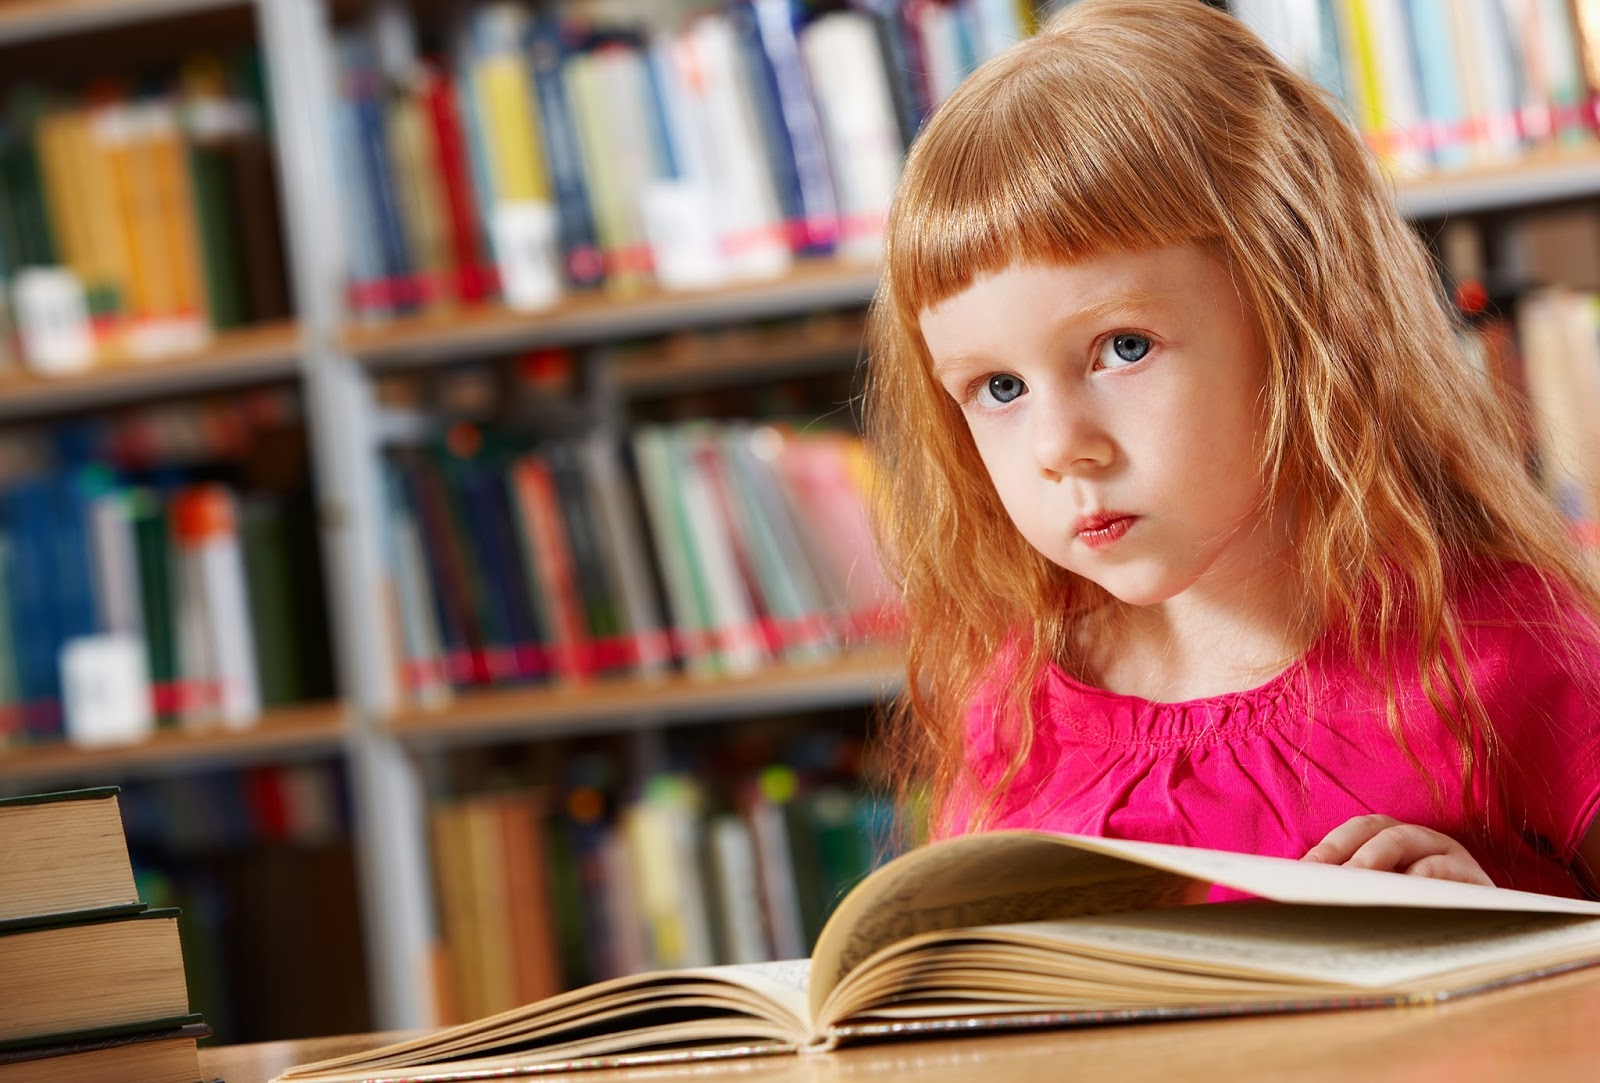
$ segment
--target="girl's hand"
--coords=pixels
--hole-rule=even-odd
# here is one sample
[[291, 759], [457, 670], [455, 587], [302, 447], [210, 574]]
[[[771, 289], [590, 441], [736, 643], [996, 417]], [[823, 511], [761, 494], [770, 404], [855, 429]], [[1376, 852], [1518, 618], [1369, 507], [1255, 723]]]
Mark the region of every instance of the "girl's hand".
[[1305, 854], [1302, 860], [1378, 870], [1490, 886], [1495, 886], [1473, 857], [1455, 840], [1436, 831], [1380, 815], [1366, 815], [1352, 818], [1331, 832], [1317, 845]]

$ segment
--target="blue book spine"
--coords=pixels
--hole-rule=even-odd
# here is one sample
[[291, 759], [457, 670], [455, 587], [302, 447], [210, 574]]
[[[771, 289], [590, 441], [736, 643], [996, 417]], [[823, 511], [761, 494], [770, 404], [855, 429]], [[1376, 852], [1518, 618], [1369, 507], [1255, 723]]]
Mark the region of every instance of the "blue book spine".
[[505, 675], [528, 679], [540, 675], [524, 665], [526, 649], [539, 643], [536, 627], [530, 609], [531, 602], [519, 552], [510, 543], [508, 514], [493, 492], [500, 482], [497, 471], [481, 462], [453, 462], [450, 474], [471, 536], [469, 540], [480, 567], [485, 587], [485, 608], [492, 611], [492, 619], [484, 622], [498, 629], [500, 646], [510, 654]]
[[88, 475], [66, 474], [52, 478], [58, 528], [57, 570], [60, 580], [57, 589], [57, 601], [60, 611], [60, 632], [62, 640], [95, 634], [102, 630], [98, 614], [100, 609], [93, 591], [94, 573], [88, 534], [88, 518], [94, 478]]
[[755, 11], [749, 3], [739, 2], [728, 6], [726, 13], [738, 44], [742, 83], [759, 130], [792, 250], [806, 250], [805, 224], [807, 216], [795, 154], [779, 103], [776, 78], [757, 29]]
[[359, 150], [359, 132], [353, 103], [341, 98], [334, 106], [332, 122], [335, 144], [333, 157], [343, 197], [346, 256], [351, 289], [352, 306], [357, 313], [385, 313], [389, 306], [382, 284], [385, 277], [371, 202]]
[[580, 148], [561, 72], [562, 65], [571, 48], [558, 21], [550, 15], [540, 15], [529, 22], [525, 43], [551, 182], [557, 202], [559, 236], [566, 280], [577, 289], [600, 286], [604, 279], [604, 264], [596, 236]]
[[869, 14], [875, 22], [896, 109], [903, 145], [908, 148], [931, 110], [919, 75], [924, 69], [918, 39], [906, 24], [902, 9], [904, 0], [852, 0], [848, 7]]
[[64, 735], [60, 705], [60, 686], [56, 660], [61, 639], [51, 586], [59, 580], [54, 553], [54, 504], [47, 480], [29, 479], [16, 482], [0, 500], [13, 542], [12, 560], [8, 568], [12, 623], [23, 730], [31, 740], [57, 740]]
[[796, 34], [797, 8], [793, 0], [750, 0], [758, 43], [774, 90], [783, 131], [792, 160], [800, 198], [803, 230], [797, 250], [809, 254], [826, 254], [832, 251], [838, 238], [838, 208], [821, 123]]
[[1469, 145], [1463, 126], [1463, 109], [1459, 94], [1456, 61], [1451, 41], [1447, 0], [1403, 0], [1404, 13], [1408, 24], [1410, 53], [1416, 70], [1425, 120], [1425, 144], [1435, 165], [1445, 169], [1465, 164], [1469, 156]]
[[368, 195], [373, 209], [379, 249], [394, 309], [402, 312], [413, 311], [420, 306], [401, 214], [386, 131], [384, 109], [376, 72], [368, 44], [360, 35], [351, 34], [341, 42], [347, 100], [353, 109], [357, 144]]

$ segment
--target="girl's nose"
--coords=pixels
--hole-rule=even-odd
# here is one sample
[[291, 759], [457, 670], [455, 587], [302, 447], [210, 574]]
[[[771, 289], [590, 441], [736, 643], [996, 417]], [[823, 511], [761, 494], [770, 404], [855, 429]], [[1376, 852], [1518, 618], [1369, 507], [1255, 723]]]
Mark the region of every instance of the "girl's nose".
[[1087, 404], [1073, 401], [1064, 395], [1046, 404], [1036, 400], [1032, 418], [1032, 441], [1035, 460], [1044, 476], [1052, 478], [1083, 475], [1104, 470], [1115, 461], [1116, 447], [1108, 432]]

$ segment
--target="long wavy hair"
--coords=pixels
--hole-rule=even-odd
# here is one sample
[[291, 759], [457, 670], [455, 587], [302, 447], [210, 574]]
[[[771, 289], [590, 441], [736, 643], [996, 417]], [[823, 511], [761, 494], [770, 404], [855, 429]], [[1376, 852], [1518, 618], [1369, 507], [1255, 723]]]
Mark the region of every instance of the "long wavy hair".
[[875, 511], [883, 548], [905, 600], [909, 625], [907, 689], [891, 711], [890, 743], [897, 781], [928, 788], [936, 821], [963, 769], [964, 714], [1003, 654], [1011, 699], [1010, 768], [966, 827], [978, 827], [1030, 752], [1032, 691], [1050, 664], [1078, 665], [1073, 652], [1113, 603], [1101, 589], [1049, 562], [1029, 546], [1005, 514], [957, 407], [934, 379], [919, 314], [1013, 263], [1069, 262], [1120, 250], [1194, 243], [1223, 261], [1262, 328], [1269, 357], [1263, 468], [1268, 503], [1293, 497], [1292, 553], [1312, 599], [1304, 635], [1342, 634], [1387, 696], [1389, 729], [1409, 756], [1399, 688], [1417, 683], [1460, 747], [1466, 820], [1482, 831], [1488, 803], [1472, 781], [1493, 776], [1494, 732], [1463, 664], [1460, 620], [1452, 605], [1456, 577], [1473, 557], [1523, 564], [1541, 572], [1548, 591], [1596, 612], [1600, 599], [1559, 515], [1531, 477], [1504, 402], [1460, 347], [1452, 314], [1424, 244], [1401, 217], [1374, 160], [1316, 86], [1284, 66], [1243, 24], [1195, 0], [1082, 0], [966, 79], [929, 121], [911, 149], [887, 228], [884, 275], [871, 309], [864, 420], [880, 467]]

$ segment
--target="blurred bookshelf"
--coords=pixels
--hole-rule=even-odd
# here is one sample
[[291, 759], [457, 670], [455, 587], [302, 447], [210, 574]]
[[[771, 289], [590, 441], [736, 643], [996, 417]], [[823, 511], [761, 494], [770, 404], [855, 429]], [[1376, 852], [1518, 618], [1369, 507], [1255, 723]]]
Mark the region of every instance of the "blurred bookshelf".
[[808, 665], [773, 665], [751, 674], [700, 679], [676, 673], [657, 679], [607, 679], [580, 686], [479, 692], [436, 710], [410, 710], [392, 715], [387, 724], [402, 741], [418, 747], [489, 743], [514, 738], [564, 737], [598, 728], [620, 731], [642, 727], [710, 723], [737, 717], [880, 702], [895, 694], [902, 678], [900, 659], [892, 651], [866, 649], [832, 662]]
[[295, 379], [298, 373], [301, 349], [298, 327], [291, 323], [281, 322], [221, 333], [199, 350], [140, 361], [128, 360], [98, 366], [75, 375], [40, 377], [18, 368], [0, 374], [0, 418], [9, 420], [106, 407], [140, 400], [207, 392], [234, 386]]
[[1465, 168], [1444, 173], [1396, 175], [1395, 188], [1399, 208], [1407, 216], [1420, 219], [1508, 210], [1529, 205], [1587, 198], [1600, 191], [1600, 149], [1590, 146], [1582, 148], [1546, 151], [1494, 167]]
[[120, 780], [149, 775], [172, 774], [308, 756], [337, 754], [347, 734], [347, 711], [342, 704], [312, 704], [266, 711], [248, 728], [229, 730], [214, 727], [195, 731], [169, 729], [139, 743], [101, 748], [85, 748], [62, 744], [39, 744], [0, 752], [0, 786], [17, 793], [25, 789], [48, 789], [108, 779]]
[[391, 319], [388, 323], [346, 329], [342, 344], [349, 353], [374, 368], [437, 364], [443, 359], [458, 359], [552, 345], [568, 346], [643, 337], [695, 326], [733, 323], [805, 314], [816, 310], [866, 305], [877, 283], [877, 269], [818, 259], [797, 263], [791, 271], [777, 278], [698, 292], [645, 289], [638, 295], [619, 299], [602, 294], [572, 295], [541, 311], [524, 313], [498, 308]]
[[3, 0], [0, 4], [0, 46], [60, 37], [88, 30], [113, 28], [155, 19], [247, 5], [247, 0], [106, 0]]

